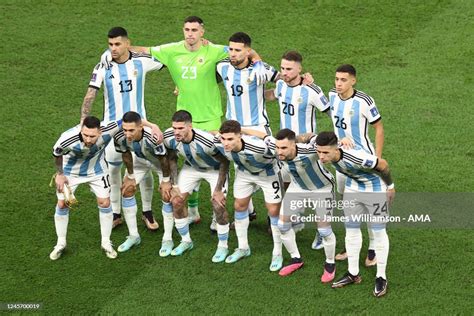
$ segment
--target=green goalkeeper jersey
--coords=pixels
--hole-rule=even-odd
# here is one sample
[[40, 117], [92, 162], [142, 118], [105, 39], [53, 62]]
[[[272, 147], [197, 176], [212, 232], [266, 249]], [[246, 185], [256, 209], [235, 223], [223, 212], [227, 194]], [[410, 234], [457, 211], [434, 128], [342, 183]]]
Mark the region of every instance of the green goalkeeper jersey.
[[223, 59], [228, 57], [226, 46], [212, 44], [201, 46], [198, 50], [192, 52], [186, 49], [184, 41], [157, 46], [150, 49], [151, 55], [163, 64], [167, 66], [175, 84], [179, 90], [179, 94], [177, 100], [177, 110], [185, 110], [191, 113], [194, 122], [203, 122], [218, 119], [222, 116], [221, 96], [216, 77], [216, 64]]

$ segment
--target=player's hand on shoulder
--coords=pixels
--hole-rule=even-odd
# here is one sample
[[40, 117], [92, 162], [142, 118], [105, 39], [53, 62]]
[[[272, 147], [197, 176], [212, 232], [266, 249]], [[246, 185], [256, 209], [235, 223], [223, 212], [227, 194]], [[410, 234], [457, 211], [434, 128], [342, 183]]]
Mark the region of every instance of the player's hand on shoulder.
[[351, 138], [347, 137], [343, 137], [339, 142], [340, 146], [342, 146], [342, 148], [347, 150], [352, 149], [355, 147], [354, 143]]
[[107, 49], [101, 56], [100, 63], [101, 67], [103, 67], [107, 70], [111, 67], [112, 57], [112, 55], [109, 49]]
[[250, 81], [254, 81], [255, 80], [258, 86], [259, 85], [263, 84], [267, 81], [266, 74], [266, 70], [264, 65], [262, 61], [260, 60], [258, 61], [253, 62], [253, 69], [249, 77]]
[[302, 77], [303, 81], [304, 86], [305, 85], [309, 85], [314, 83], [314, 79], [312, 75], [311, 74], [311, 73], [306, 72], [308, 73], [304, 73]]
[[163, 134], [161, 130], [158, 125], [154, 124], [151, 125], [152, 132], [152, 136], [155, 141], [159, 144], [161, 144], [163, 140]]

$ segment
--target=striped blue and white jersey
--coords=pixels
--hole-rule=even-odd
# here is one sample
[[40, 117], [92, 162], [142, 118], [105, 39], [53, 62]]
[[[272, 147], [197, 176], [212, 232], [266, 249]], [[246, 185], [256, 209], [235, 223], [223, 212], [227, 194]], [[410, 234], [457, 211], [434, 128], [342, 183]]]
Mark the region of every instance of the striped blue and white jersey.
[[177, 151], [179, 155], [185, 159], [185, 163], [199, 170], [213, 169], [218, 170], [221, 162], [214, 157], [219, 153], [213, 142], [214, 136], [208, 132], [197, 129], [193, 129], [193, 135], [192, 140], [188, 143], [180, 142], [176, 141], [172, 128], [165, 130], [163, 143], [165, 144], [166, 148]]
[[123, 129], [115, 135], [114, 140], [116, 151], [123, 153], [129, 151], [134, 152], [137, 157], [150, 161], [155, 167], [160, 168], [159, 157], [166, 154], [166, 149], [163, 144], [159, 144], [155, 141], [153, 137], [151, 128], [144, 126], [142, 134], [142, 138], [137, 141], [128, 141], [124, 134]]
[[274, 91], [274, 94], [278, 101], [280, 109], [280, 129], [288, 128], [292, 130], [298, 135], [306, 133], [316, 133], [317, 131], [315, 110], [317, 109], [321, 112], [326, 112], [329, 108], [329, 103], [321, 88], [315, 84], [305, 85], [302, 84], [302, 79], [300, 84], [295, 86], [290, 86], [281, 79], [277, 81]]
[[[297, 150], [295, 158], [291, 160], [279, 161], [283, 164], [283, 168], [291, 175], [291, 180], [303, 190], [317, 190], [329, 186], [330, 186], [333, 191], [335, 182], [333, 175], [328, 171], [320, 161], [316, 150], [312, 144], [296, 143], [296, 150]], [[276, 139], [272, 136], [266, 136], [264, 140], [274, 155], [276, 155]]]
[[386, 187], [382, 179], [374, 171], [378, 162], [378, 158], [374, 155], [372, 155], [360, 147], [355, 147], [354, 149], [348, 150], [340, 148], [341, 155], [341, 159], [337, 162], [332, 163], [338, 171], [346, 175], [345, 187], [361, 192], [382, 192], [386, 190]]
[[53, 148], [53, 155], [57, 157], [63, 156], [63, 167], [64, 175], [69, 176], [82, 177], [97, 176], [109, 171], [106, 161], [104, 149], [112, 139], [121, 129], [121, 120], [111, 122], [106, 125], [101, 127], [101, 134], [96, 143], [89, 148], [84, 144], [81, 132], [81, 125], [78, 125], [68, 130], [62, 134], [56, 143]]
[[215, 137], [214, 142], [217, 148], [229, 161], [233, 161], [235, 169], [254, 175], [269, 176], [277, 175], [280, 170], [277, 160], [272, 152], [264, 141], [258, 138], [246, 135], [242, 135], [242, 149], [238, 152], [226, 152], [220, 140], [219, 136]]
[[111, 67], [107, 70], [99, 64], [94, 68], [88, 87], [99, 89], [103, 84], [104, 88], [104, 103], [103, 120], [107, 122], [122, 119], [124, 113], [130, 111], [134, 111], [140, 114], [142, 118], [146, 118], [146, 113], [144, 101], [144, 92], [146, 73], [153, 70], [161, 70], [164, 66], [149, 55], [145, 54], [130, 53], [129, 59], [123, 63], [112, 62]]
[[[237, 120], [243, 127], [265, 125], [269, 125], [268, 115], [266, 111], [264, 94], [265, 84], [257, 85], [255, 80], [250, 81], [249, 77], [253, 70], [253, 67], [251, 63], [246, 67], [242, 69], [238, 69], [233, 66], [228, 58], [217, 64], [217, 72], [221, 77], [227, 93], [227, 101], [226, 120]], [[275, 82], [278, 72], [271, 66], [264, 63], [267, 81]]]
[[346, 100], [342, 100], [334, 88], [329, 93], [329, 99], [331, 111], [331, 116], [334, 127], [334, 131], [339, 139], [346, 137], [351, 138], [357, 146], [359, 146], [371, 154], [375, 154], [374, 146], [373, 145], [369, 138], [368, 131], [368, 124], [373, 124], [381, 120], [381, 116], [373, 99], [363, 92], [355, 90], [352, 96]]

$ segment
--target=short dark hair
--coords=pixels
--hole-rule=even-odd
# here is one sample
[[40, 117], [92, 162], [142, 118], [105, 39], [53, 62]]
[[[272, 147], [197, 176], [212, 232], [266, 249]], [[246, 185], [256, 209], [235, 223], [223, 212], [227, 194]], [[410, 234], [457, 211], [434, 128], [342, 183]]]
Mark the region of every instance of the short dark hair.
[[108, 38], [110, 38], [123, 37], [128, 38], [128, 34], [125, 28], [121, 27], [114, 27], [110, 29], [108, 33]]
[[140, 124], [142, 120], [140, 114], [136, 112], [133, 111], [129, 111], [124, 114], [122, 120], [125, 123], [135, 123]]
[[338, 140], [336, 135], [334, 132], [330, 131], [326, 131], [326, 132], [320, 132], [316, 138], [316, 144], [319, 146], [333, 146], [338, 144]]
[[276, 134], [275, 139], [278, 140], [282, 140], [287, 139], [291, 141], [295, 141], [296, 140], [296, 136], [295, 132], [287, 128], [281, 130]]
[[83, 121], [82, 127], [83, 126], [84, 126], [88, 128], [95, 128], [100, 129], [101, 122], [100, 121], [97, 117], [93, 116], [87, 116]]
[[192, 117], [191, 113], [185, 110], [180, 110], [178, 111], [177, 111], [173, 114], [172, 119], [173, 122], [180, 122], [191, 123], [192, 121]]
[[299, 52], [292, 50], [285, 52], [281, 58], [290, 61], [294, 61], [300, 63], [302, 63], [303, 59], [302, 55]]
[[226, 133], [241, 133], [241, 126], [239, 122], [234, 120], [228, 120], [224, 122], [223, 122], [221, 126], [219, 131], [221, 134]]
[[251, 39], [249, 35], [243, 32], [236, 32], [238, 33], [234, 33], [229, 39], [229, 41], [238, 43], [242, 43], [246, 46], [250, 47], [251, 45]]
[[348, 73], [354, 76], [356, 76], [356, 71], [355, 67], [349, 64], [344, 64], [340, 66], [336, 69], [336, 72], [339, 72]]
[[185, 18], [184, 23], [198, 23], [203, 26], [204, 26], [204, 22], [203, 21], [200, 17], [196, 16], [187, 16], [189, 17]]

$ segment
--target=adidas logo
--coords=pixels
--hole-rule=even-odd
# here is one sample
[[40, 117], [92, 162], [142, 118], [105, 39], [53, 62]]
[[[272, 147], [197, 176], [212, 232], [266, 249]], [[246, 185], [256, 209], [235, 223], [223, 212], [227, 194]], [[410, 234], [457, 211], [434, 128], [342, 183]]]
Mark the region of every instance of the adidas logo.
[[278, 195], [279, 194], [275, 195], [274, 199], [279, 199], [281, 197]]
[[223, 80], [229, 81], [229, 79], [226, 75], [226, 78]]
[[114, 79], [114, 78], [113, 74], [109, 76], [109, 79]]

